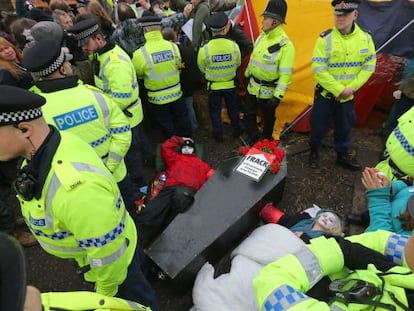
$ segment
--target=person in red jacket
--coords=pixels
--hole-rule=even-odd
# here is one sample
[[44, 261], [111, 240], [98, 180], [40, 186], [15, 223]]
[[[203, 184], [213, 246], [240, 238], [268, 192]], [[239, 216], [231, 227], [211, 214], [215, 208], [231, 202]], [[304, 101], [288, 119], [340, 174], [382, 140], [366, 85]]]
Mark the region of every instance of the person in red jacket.
[[194, 141], [190, 138], [176, 136], [172, 136], [161, 145], [161, 155], [166, 167], [165, 173], [166, 179], [162, 188], [156, 196], [146, 202], [138, 217], [138, 229], [140, 238], [141, 246], [146, 247], [153, 239], [159, 233], [169, 224], [178, 213], [182, 213], [189, 209], [194, 201], [194, 195], [215, 171], [205, 162], [197, 156]]

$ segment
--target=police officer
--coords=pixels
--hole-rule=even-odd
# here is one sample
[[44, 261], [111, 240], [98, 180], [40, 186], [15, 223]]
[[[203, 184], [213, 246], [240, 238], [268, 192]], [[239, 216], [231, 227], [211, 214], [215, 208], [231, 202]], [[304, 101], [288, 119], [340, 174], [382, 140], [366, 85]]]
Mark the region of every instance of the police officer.
[[390, 243], [389, 253], [385, 256], [379, 252], [359, 243], [354, 243], [341, 237], [333, 238], [319, 237], [311, 240], [310, 244], [304, 246], [293, 254], [289, 254], [266, 266], [253, 281], [257, 304], [259, 310], [344, 310], [411, 310], [414, 306], [414, 300], [412, 295], [414, 287], [414, 275], [406, 265], [400, 261], [399, 265], [392, 261], [395, 254], [401, 259], [404, 253], [404, 247], [407, 241], [407, 236], [402, 240], [391, 241], [393, 235], [386, 236], [377, 231], [370, 234], [371, 245], [377, 244], [377, 247], [382, 244]]
[[86, 280], [95, 283], [96, 292], [108, 296], [114, 296], [135, 301], [149, 306], [154, 310], [158, 310], [154, 293], [141, 271], [139, 256], [142, 251], [137, 245], [137, 232], [133, 221], [127, 212], [115, 180], [93, 148], [76, 136], [66, 131], [60, 132], [54, 127], [47, 124], [42, 115], [41, 107], [47, 102], [43, 97], [25, 90], [9, 86], [0, 86], [0, 161], [6, 161], [18, 157], [23, 157], [14, 185], [24, 218], [29, 228], [45, 251], [55, 256], [63, 258], [71, 258], [77, 261]]
[[241, 54], [237, 43], [225, 37], [228, 32], [231, 24], [227, 16], [223, 11], [210, 16], [208, 20], [208, 24], [212, 33], [212, 39], [199, 50], [197, 60], [198, 66], [200, 70], [204, 75], [207, 82], [208, 97], [210, 116], [212, 124], [212, 136], [218, 142], [223, 142], [223, 126], [221, 118], [222, 100], [224, 99], [233, 129], [233, 133], [235, 137], [239, 136], [242, 131], [240, 126], [239, 111], [236, 89], [236, 74], [237, 70], [241, 64]]
[[181, 136], [191, 136], [191, 131], [187, 108], [185, 104], [181, 99], [182, 95], [180, 80], [179, 68], [181, 61], [181, 56], [177, 45], [164, 39], [161, 32], [161, 19], [155, 16], [145, 14], [139, 21], [144, 29], [146, 44], [133, 53], [132, 61], [139, 79], [144, 79], [144, 85], [148, 92], [149, 109], [162, 130], [166, 138], [176, 135]]
[[43, 40], [33, 42], [26, 47], [23, 62], [25, 68], [40, 78], [31, 90], [45, 97], [47, 102], [43, 109], [43, 113], [47, 122], [54, 125], [60, 131], [68, 130], [77, 135], [91, 145], [102, 159], [109, 170], [117, 181], [131, 218], [136, 219], [136, 211], [132, 184], [127, 173], [124, 158], [131, 145], [131, 134], [129, 121], [116, 104], [98, 89], [90, 86], [84, 85], [73, 72], [70, 62], [71, 56], [68, 49], [62, 48], [58, 41]]
[[351, 140], [351, 131], [356, 119], [354, 108], [354, 93], [363, 86], [375, 70], [376, 58], [374, 43], [370, 34], [362, 30], [355, 22], [358, 15], [357, 7], [361, 0], [333, 0], [331, 3], [334, 8], [335, 24], [334, 28], [323, 32], [317, 40], [313, 53], [312, 66], [316, 81], [314, 104], [311, 116], [311, 130], [309, 143], [311, 148], [309, 163], [312, 168], [318, 167], [319, 151], [323, 139], [327, 132], [332, 118], [335, 124], [335, 150], [337, 154], [337, 164], [352, 170], [359, 170], [361, 166], [348, 152]]
[[[295, 50], [293, 44], [285, 33], [283, 23], [284, 25], [287, 12], [287, 4], [285, 0], [273, 0], [269, 1], [263, 14], [262, 29], [263, 31], [257, 39], [248, 65], [245, 74], [247, 84], [246, 109], [246, 128], [249, 139], [249, 143], [254, 143], [262, 138], [273, 139], [273, 131], [275, 120], [275, 111], [283, 97], [292, 78], [292, 74], [295, 55]], [[256, 121], [256, 114], [259, 107], [261, 108], [263, 116], [263, 130], [262, 135], [259, 134]]]
[[71, 28], [67, 30], [78, 42], [82, 49], [93, 56], [93, 66], [95, 86], [100, 89], [117, 103], [126, 116], [129, 118], [132, 134], [132, 141], [130, 149], [125, 158], [128, 171], [133, 181], [137, 183], [142, 183], [143, 176], [142, 157], [139, 144], [147, 146], [148, 150], [146, 150], [148, 154], [154, 154], [142, 127], [143, 113], [137, 80], [136, 73], [129, 57], [123, 49], [113, 43], [105, 39], [97, 20], [93, 18], [90, 18], [77, 23]]

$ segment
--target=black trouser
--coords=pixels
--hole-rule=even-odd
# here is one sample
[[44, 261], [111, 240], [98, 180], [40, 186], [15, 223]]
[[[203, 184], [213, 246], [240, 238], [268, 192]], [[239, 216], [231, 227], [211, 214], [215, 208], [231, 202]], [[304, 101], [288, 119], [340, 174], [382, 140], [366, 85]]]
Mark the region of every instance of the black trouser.
[[259, 133], [256, 120], [256, 116], [259, 109], [259, 107], [262, 111], [263, 119], [263, 129], [262, 133], [263, 137], [272, 140], [273, 134], [274, 125], [276, 120], [275, 114], [276, 106], [275, 104], [271, 104], [270, 99], [260, 99], [255, 96], [248, 94], [246, 97], [245, 109], [246, 119], [246, 129], [249, 139], [255, 140], [259, 137]]
[[163, 188], [157, 196], [147, 202], [141, 213], [138, 217], [138, 222], [139, 242], [142, 247], [147, 247], [154, 238], [165, 229], [168, 224], [180, 213], [185, 212], [193, 204], [195, 191], [190, 188], [182, 186], [171, 186], [169, 187]]

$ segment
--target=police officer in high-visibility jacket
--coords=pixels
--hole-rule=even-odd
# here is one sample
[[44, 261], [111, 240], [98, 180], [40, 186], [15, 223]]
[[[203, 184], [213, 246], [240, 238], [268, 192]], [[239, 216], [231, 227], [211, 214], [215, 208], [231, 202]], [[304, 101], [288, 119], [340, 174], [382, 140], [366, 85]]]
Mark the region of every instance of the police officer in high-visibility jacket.
[[45, 251], [60, 258], [72, 258], [77, 262], [86, 280], [95, 283], [96, 292], [108, 296], [114, 296], [138, 302], [157, 310], [157, 304], [155, 295], [141, 270], [142, 249], [137, 245], [137, 231], [132, 219], [126, 211], [117, 183], [93, 148], [77, 136], [67, 131], [60, 132], [54, 127], [47, 124], [42, 115], [41, 107], [46, 101], [44, 97], [25, 90], [9, 86], [0, 86], [0, 161], [6, 161], [18, 157], [22, 157], [22, 162], [13, 185], [26, 223]]
[[[414, 306], [414, 275], [406, 265], [402, 266], [397, 264], [379, 252], [359, 243], [354, 243], [341, 237], [333, 238], [319, 237], [311, 240], [309, 245], [305, 245], [297, 251], [287, 255], [267, 265], [253, 281], [257, 304], [259, 310], [319, 310], [395, 310], [411, 310]], [[404, 245], [394, 245], [394, 253], [404, 252]], [[380, 235], [376, 242], [380, 244], [385, 235]], [[380, 232], [372, 232], [373, 235]]]
[[[142, 127], [143, 114], [136, 74], [130, 58], [127, 53], [118, 46], [111, 42], [106, 40], [96, 19], [90, 18], [77, 23], [71, 28], [66, 31], [77, 40], [80, 47], [89, 54], [93, 56], [92, 64], [93, 68], [95, 85], [116, 102], [124, 113], [129, 118], [132, 134], [132, 140], [130, 149], [127, 154], [125, 159], [128, 171], [133, 181], [140, 181], [143, 177], [142, 158], [139, 145], [147, 141], [147, 138]], [[149, 153], [154, 152], [149, 149]]]
[[200, 71], [204, 74], [207, 84], [209, 108], [212, 125], [212, 136], [218, 142], [223, 142], [223, 126], [221, 117], [222, 105], [222, 100], [224, 99], [235, 137], [239, 136], [242, 131], [239, 118], [239, 110], [236, 89], [236, 74], [237, 70], [241, 64], [241, 53], [239, 47], [235, 41], [225, 38], [230, 28], [231, 23], [224, 12], [220, 12], [211, 15], [208, 20], [208, 24], [212, 34], [212, 38], [209, 42], [199, 49], [198, 54], [197, 61]]
[[57, 40], [44, 40], [33, 42], [26, 47], [23, 62], [25, 68], [39, 77], [31, 91], [43, 96], [47, 101], [42, 110], [46, 121], [55, 126], [58, 130], [63, 131], [67, 130], [77, 135], [91, 145], [102, 159], [109, 170], [113, 175], [118, 184], [128, 211], [134, 220], [136, 219], [136, 209], [134, 201], [134, 195], [131, 182], [127, 172], [124, 157], [129, 149], [131, 142], [130, 122], [117, 105], [97, 88], [85, 85], [80, 81], [78, 76], [74, 75], [70, 62], [71, 55], [67, 48], [63, 48]]
[[[254, 143], [262, 138], [273, 139], [273, 131], [276, 118], [275, 111], [283, 97], [292, 79], [292, 75], [295, 56], [295, 49], [293, 44], [284, 31], [284, 27], [287, 11], [287, 4], [285, 0], [273, 0], [269, 1], [263, 14], [262, 28], [263, 32], [256, 40], [245, 75], [247, 84], [247, 91], [245, 112], [246, 114], [246, 129], [249, 139], [249, 143]], [[261, 107], [263, 118], [263, 132], [260, 134], [257, 127], [256, 115], [259, 106]]]
[[144, 34], [146, 42], [143, 46], [134, 52], [132, 60], [139, 79], [144, 79], [144, 85], [148, 92], [149, 109], [152, 111], [152, 115], [159, 125], [166, 138], [176, 135], [185, 137], [191, 135], [191, 131], [188, 113], [185, 103], [181, 100], [182, 94], [180, 80], [179, 69], [181, 62], [181, 56], [177, 45], [164, 39], [161, 32], [161, 19], [148, 13], [138, 20], [144, 29]]
[[337, 164], [352, 170], [359, 170], [362, 166], [348, 153], [351, 141], [351, 131], [356, 119], [354, 108], [354, 93], [363, 86], [375, 70], [376, 60], [375, 46], [371, 35], [360, 28], [355, 22], [358, 15], [357, 7], [361, 0], [333, 0], [331, 3], [334, 8], [334, 28], [323, 32], [317, 40], [313, 53], [312, 62], [312, 67], [316, 82], [314, 103], [311, 118], [311, 131], [309, 144], [311, 148], [309, 163], [312, 168], [318, 167], [319, 149], [333, 119], [335, 126], [335, 150], [337, 154]]

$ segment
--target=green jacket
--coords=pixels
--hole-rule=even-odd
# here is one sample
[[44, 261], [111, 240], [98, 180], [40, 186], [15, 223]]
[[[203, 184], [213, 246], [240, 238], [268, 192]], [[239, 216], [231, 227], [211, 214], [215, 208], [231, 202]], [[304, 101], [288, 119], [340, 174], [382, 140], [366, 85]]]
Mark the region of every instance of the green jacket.
[[139, 79], [143, 79], [145, 87], [148, 91], [148, 99], [150, 103], [161, 105], [176, 101], [181, 98], [182, 94], [180, 80], [179, 68], [181, 63], [181, 56], [178, 47], [175, 43], [165, 40], [159, 30], [156, 30], [145, 33], [146, 43], [133, 54], [132, 61]]
[[[334, 238], [319, 237], [311, 240], [311, 245], [305, 245], [297, 252], [287, 255], [265, 267], [253, 281], [257, 304], [259, 310], [313, 310], [317, 311], [330, 310], [342, 311], [349, 310], [372, 310], [373, 306], [357, 303], [346, 304], [340, 301], [335, 301], [331, 305], [308, 296], [304, 294], [325, 276], [329, 276], [344, 270], [344, 256], [339, 245]], [[370, 263], [366, 270], [356, 270], [349, 273], [348, 278], [359, 279], [373, 283], [376, 287], [383, 288], [383, 296], [375, 298], [383, 303], [395, 305], [397, 311], [404, 310], [393, 301], [392, 295], [407, 307], [408, 303], [404, 289], [414, 289], [414, 277], [409, 268], [397, 266], [390, 269], [388, 274], [379, 277], [380, 272]]]
[[[113, 296], [117, 293], [118, 287], [126, 279], [128, 267], [133, 258], [137, 242], [137, 232], [134, 222], [126, 210], [116, 182], [94, 150], [78, 137], [70, 133], [56, 131], [54, 135], [60, 135], [60, 141], [46, 144], [47, 148], [39, 154], [41, 165], [46, 167], [50, 166], [47, 171], [41, 167], [45, 179], [39, 196], [27, 201], [18, 196], [23, 216], [29, 228], [45, 251], [60, 258], [70, 258], [76, 260], [80, 267], [90, 266], [90, 270], [83, 275], [88, 282], [95, 282], [96, 292], [108, 296]], [[24, 162], [22, 166], [28, 164]]]
[[106, 47], [105, 47], [95, 55], [99, 64], [99, 71], [95, 73], [94, 79], [96, 87], [97, 87], [114, 100], [129, 118], [131, 127], [134, 127], [141, 123], [143, 119], [143, 112], [140, 98], [139, 97], [139, 91], [136, 74], [130, 58], [127, 53], [118, 46], [108, 43]]
[[149, 308], [134, 302], [118, 298], [105, 296], [97, 293], [84, 291], [80, 291], [76, 292], [57, 292], [41, 293], [41, 300], [44, 311], [63, 310], [90, 311], [94, 310], [99, 311], [125, 311], [129, 310], [138, 311], [148, 311], [152, 310]]
[[239, 47], [234, 41], [220, 36], [221, 37], [214, 37], [205, 45], [199, 50], [197, 60], [198, 66], [200, 70], [204, 75], [207, 82], [207, 86], [209, 90], [218, 90], [235, 88], [235, 84], [236, 72], [241, 64], [241, 55]]
[[[337, 98], [345, 88], [351, 87], [356, 91], [363, 86], [374, 72], [376, 63], [376, 56], [374, 42], [370, 34], [364, 31], [355, 23], [352, 33], [343, 36], [338, 29], [334, 28], [321, 34], [317, 40], [314, 48], [312, 60], [312, 69], [317, 82], [324, 89], [322, 96], [331, 93]], [[353, 99], [353, 95], [340, 101], [344, 102]]]
[[76, 135], [93, 147], [106, 166], [113, 175], [116, 181], [119, 182], [124, 179], [127, 173], [124, 157], [130, 148], [131, 140], [131, 134], [129, 120], [119, 108], [117, 104], [108, 97], [101, 93], [99, 89], [85, 85], [74, 76], [66, 79], [59, 79], [59, 83], [60, 87], [54, 87], [56, 80], [46, 80], [37, 82], [31, 90], [36, 93], [46, 98], [46, 103], [42, 108], [43, 115], [48, 123], [53, 125], [61, 131], [68, 131]]
[[282, 99], [292, 79], [292, 75], [295, 57], [295, 49], [293, 44], [287, 36], [282, 25], [280, 25], [266, 33], [262, 33], [257, 39], [247, 67], [245, 72], [245, 76], [249, 82], [247, 88], [248, 93], [262, 99], [268, 99], [274, 97], [280, 100]]

